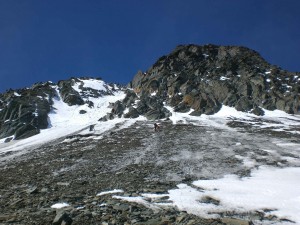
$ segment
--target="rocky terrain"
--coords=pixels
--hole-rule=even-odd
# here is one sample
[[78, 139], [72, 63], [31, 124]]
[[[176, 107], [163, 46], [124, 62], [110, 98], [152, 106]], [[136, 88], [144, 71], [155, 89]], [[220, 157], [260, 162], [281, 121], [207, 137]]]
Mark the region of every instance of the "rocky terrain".
[[[281, 158], [287, 155], [296, 159], [300, 157], [272, 143], [276, 138], [266, 129], [259, 131], [253, 125], [253, 131], [244, 132], [215, 128], [207, 125], [199, 126], [184, 124], [174, 125], [170, 122], [163, 122], [161, 132], [153, 132], [152, 123], [140, 121], [127, 128], [122, 128], [122, 124], [118, 124], [111, 130], [103, 134], [101, 139], [97, 134], [92, 132], [88, 135], [74, 135], [65, 137], [33, 150], [28, 154], [18, 157], [12, 161], [2, 162], [0, 177], [0, 208], [0, 223], [5, 224], [61, 224], [62, 219], [68, 224], [90, 224], [249, 224], [253, 221], [270, 221], [275, 224], [280, 221], [276, 216], [267, 216], [262, 212], [249, 212], [245, 214], [237, 214], [233, 212], [223, 212], [226, 218], [214, 219], [207, 219], [183, 212], [171, 206], [155, 208], [149, 208], [142, 204], [132, 203], [113, 198], [112, 195], [137, 197], [144, 193], [163, 194], [176, 187], [178, 183], [184, 183], [191, 184], [192, 180], [218, 178], [231, 173], [242, 177], [250, 175], [251, 168], [246, 167], [241, 159], [237, 159], [234, 155], [249, 156], [256, 162], [255, 166], [262, 165], [271, 165], [277, 167], [293, 166], [290, 162]], [[96, 196], [98, 192], [122, 189], [123, 193]], [[54, 210], [51, 206], [59, 202], [65, 202], [70, 205], [66, 208]], [[262, 150], [267, 148], [277, 149], [280, 153], [280, 157], [273, 155]], [[300, 136], [287, 137], [283, 135], [281, 140], [298, 142]], [[218, 204], [218, 200], [210, 199], [202, 200], [208, 203]], [[167, 197], [154, 200], [158, 202], [169, 202]], [[244, 145], [235, 145], [240, 142]]]
[[[138, 72], [128, 87], [105, 83], [100, 79], [83, 77], [60, 81], [56, 84], [51, 82], [35, 84], [31, 87], [18, 90], [10, 90], [0, 95], [0, 224], [141, 224], [290, 224], [297, 223], [297, 217], [279, 214], [280, 208], [264, 206], [253, 209], [226, 208], [222, 198], [215, 197], [193, 182], [200, 180], [216, 180], [231, 175], [241, 179], [256, 177], [252, 174], [262, 168], [280, 169], [300, 167], [299, 157], [300, 143], [299, 93], [300, 89], [300, 74], [288, 72], [269, 64], [255, 51], [242, 47], [206, 45], [202, 46], [187, 45], [179, 46], [168, 55], [161, 57], [147, 72]], [[192, 200], [192, 206], [203, 208], [195, 210], [189, 206], [182, 206], [170, 194], [184, 187], [199, 196]], [[154, 121], [161, 126], [157, 133], [153, 128]]]

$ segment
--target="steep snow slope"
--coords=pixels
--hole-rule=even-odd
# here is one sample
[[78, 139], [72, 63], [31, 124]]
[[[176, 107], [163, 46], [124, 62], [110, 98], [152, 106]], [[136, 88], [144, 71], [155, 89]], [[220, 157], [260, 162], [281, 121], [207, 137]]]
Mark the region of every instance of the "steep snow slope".
[[[158, 133], [149, 136], [147, 144], [144, 149], [131, 149], [127, 155], [118, 155], [117, 171], [127, 166], [154, 162], [159, 166], [175, 162], [181, 164], [182, 173], [188, 173], [196, 177], [204, 175], [211, 176], [209, 180], [200, 179], [188, 184], [180, 182], [179, 175], [172, 171], [167, 172], [165, 179], [178, 180], [178, 188], [169, 190], [167, 194], [143, 193], [139, 196], [130, 197], [115, 193], [114, 197], [123, 200], [137, 202], [155, 210], [166, 207], [175, 206], [180, 210], [207, 218], [215, 218], [229, 211], [233, 211], [238, 215], [255, 211], [264, 213], [271, 216], [275, 215], [283, 221], [276, 220], [273, 224], [280, 223], [290, 224], [289, 220], [300, 224], [298, 213], [300, 209], [300, 184], [297, 178], [300, 173], [300, 147], [298, 139], [300, 132], [300, 117], [291, 115], [278, 110], [272, 111], [264, 110], [264, 116], [258, 116], [248, 113], [240, 112], [233, 108], [226, 106], [222, 106], [221, 110], [214, 115], [202, 115], [198, 117], [190, 116], [191, 111], [187, 113], [174, 112], [173, 107], [165, 106], [172, 114], [170, 118], [173, 125], [179, 126], [184, 125], [212, 128], [223, 131], [217, 134], [207, 128], [206, 133], [200, 133], [198, 137], [207, 148], [212, 150], [192, 152], [188, 146], [176, 148], [167, 158], [159, 155], [161, 143], [157, 141], [177, 143], [178, 140], [161, 140]], [[100, 134], [106, 134], [118, 124], [122, 124], [118, 129], [132, 128], [134, 123], [138, 120], [144, 120], [143, 116], [133, 119], [118, 118], [104, 122], [97, 121], [111, 111], [110, 104], [125, 97], [125, 93], [115, 87], [110, 86], [99, 80], [81, 80], [80, 84], [75, 82], [73, 89], [82, 94], [84, 100], [92, 102], [94, 106], [89, 108], [88, 104], [70, 106], [63, 101], [56, 86], [56, 96], [53, 100], [53, 108], [49, 115], [49, 128], [43, 130], [39, 134], [26, 139], [7, 143], [2, 139], [0, 143], [1, 162], [4, 163], [8, 160], [42, 145], [58, 139], [60, 143], [67, 145], [78, 138], [88, 145], [88, 139], [97, 140], [104, 138]], [[199, 171], [195, 168], [198, 161], [205, 162], [205, 157], [215, 157], [219, 154], [219, 159], [226, 160], [231, 157], [242, 162], [242, 167], [251, 171], [248, 177], [240, 177], [223, 167], [217, 168], [213, 162], [207, 162], [207, 167]], [[272, 143], [263, 143], [263, 139], [259, 139], [259, 132], [289, 136], [291, 141], [286, 143], [279, 137], [272, 138]], [[90, 90], [104, 91], [113, 89], [118, 89], [111, 94], [95, 97]], [[250, 137], [244, 138], [249, 134], [241, 135], [245, 131], [253, 133], [253, 144]], [[74, 139], [66, 137], [76, 133], [82, 136]], [[234, 142], [230, 135], [237, 135], [239, 141]], [[95, 131], [89, 132], [89, 125], [95, 125]], [[169, 203], [159, 202], [164, 198], [168, 198]], [[263, 221], [262, 224], [273, 223], [269, 221]], [[152, 123], [145, 121], [146, 127]], [[156, 173], [148, 176], [156, 177]], [[200, 144], [199, 149], [205, 148]], [[86, 138], [86, 134], [93, 134]], [[269, 166], [268, 162], [272, 162]], [[211, 202], [207, 202], [209, 198]]]

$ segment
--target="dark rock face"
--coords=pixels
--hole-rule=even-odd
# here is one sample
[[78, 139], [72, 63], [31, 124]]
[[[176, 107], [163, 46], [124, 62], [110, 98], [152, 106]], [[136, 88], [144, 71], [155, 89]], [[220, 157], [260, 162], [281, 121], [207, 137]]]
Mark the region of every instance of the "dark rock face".
[[129, 112], [125, 114], [124, 113], [124, 118], [135, 118], [139, 117], [139, 112], [137, 111], [138, 110], [132, 107], [130, 107], [129, 110]]
[[[144, 94], [145, 95], [138, 97], [132, 90], [127, 90], [126, 96], [121, 103], [121, 100], [111, 104], [112, 109], [110, 113], [103, 117], [98, 120], [101, 121], [105, 121], [113, 119], [116, 117], [121, 117], [123, 114], [125, 118], [136, 118], [141, 115], [145, 116], [149, 120], [154, 120], [166, 118], [172, 115], [170, 111], [164, 107], [162, 98], [156, 96], [152, 96]], [[124, 113], [126, 108], [128, 108], [128, 112]]]
[[130, 85], [139, 95], [148, 95], [156, 91], [158, 96], [172, 106], [175, 106], [175, 111], [182, 112], [187, 112], [190, 108], [194, 109], [193, 115], [209, 114], [213, 114], [220, 110], [222, 104], [234, 107], [238, 110], [246, 112], [251, 112], [257, 115], [262, 115], [263, 112], [261, 108], [272, 110], [277, 109], [282, 110], [288, 113], [298, 114], [300, 109], [300, 101], [299, 96], [300, 86], [298, 76], [300, 77], [300, 73], [292, 73], [281, 69], [268, 63], [256, 52], [247, 48], [241, 47], [207, 45], [203, 46], [189, 45], [184, 46], [178, 46], [171, 54], [161, 57], [146, 73], [138, 72], [134, 78]]
[[73, 221], [67, 213], [62, 210], [59, 210], [56, 215], [56, 216], [53, 221], [52, 224], [53, 225], [59, 225], [63, 224], [67, 225], [71, 225]]
[[137, 104], [137, 109], [136, 107], [137, 113], [138, 111], [140, 115], [145, 115], [145, 117], [149, 120], [155, 120], [169, 117], [172, 114], [163, 106], [163, 102], [162, 99], [156, 96], [148, 96], [144, 95], [146, 96], [142, 96], [140, 100]]
[[73, 79], [70, 80], [60, 81], [59, 80], [58, 84], [60, 95], [61, 93], [62, 100], [70, 106], [75, 105], [82, 105], [84, 104], [84, 100], [81, 97], [79, 93], [72, 88], [72, 86], [75, 84], [75, 80]]
[[15, 139], [20, 139], [28, 137], [39, 133], [40, 129], [44, 129], [48, 127], [48, 114], [50, 111], [52, 103], [52, 99], [56, 94], [50, 83], [46, 83], [44, 84], [37, 84], [29, 89], [24, 89], [13, 91], [12, 90], [0, 95], [1, 102], [2, 106], [0, 113], [0, 138], [4, 138], [10, 136], [15, 135]]

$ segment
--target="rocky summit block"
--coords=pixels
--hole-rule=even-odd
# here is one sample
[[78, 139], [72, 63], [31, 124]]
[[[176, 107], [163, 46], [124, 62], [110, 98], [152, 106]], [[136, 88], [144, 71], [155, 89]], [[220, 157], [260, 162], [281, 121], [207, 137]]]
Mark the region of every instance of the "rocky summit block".
[[155, 93], [160, 99], [175, 107], [175, 111], [186, 112], [194, 108], [193, 115], [210, 114], [214, 114], [221, 108], [222, 104], [234, 107], [240, 111], [253, 113], [257, 115], [263, 115], [263, 108], [270, 110], [278, 109], [293, 114], [299, 114], [300, 108], [300, 99], [299, 94], [300, 88], [299, 73], [293, 73], [283, 70], [276, 66], [271, 65], [267, 62], [256, 52], [250, 49], [244, 47], [207, 45], [202, 46], [192, 45], [181, 45], [168, 55], [162, 57], [149, 69], [144, 73], [140, 71], [136, 74], [129, 86], [139, 95], [149, 95]]

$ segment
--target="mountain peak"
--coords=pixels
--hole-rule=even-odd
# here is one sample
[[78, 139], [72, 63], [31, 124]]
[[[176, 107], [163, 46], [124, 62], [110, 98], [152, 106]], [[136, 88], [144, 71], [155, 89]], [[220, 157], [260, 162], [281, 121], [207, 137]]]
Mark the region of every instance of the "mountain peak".
[[173, 106], [179, 111], [184, 111], [194, 110], [193, 115], [210, 114], [216, 113], [223, 104], [234, 107], [241, 111], [248, 112], [252, 112], [258, 115], [263, 115], [262, 107], [270, 110], [279, 109], [289, 113], [299, 114], [299, 81], [297, 73], [291, 73], [271, 65], [262, 58], [257, 52], [245, 47], [208, 45], [200, 46], [199, 45], [179, 45], [170, 54], [160, 58], [144, 73], [138, 73], [134, 78], [130, 86], [138, 92], [142, 94], [156, 92], [158, 96], [162, 96], [164, 100]]
[[[9, 91], [0, 95], [0, 138], [10, 137], [16, 139], [25, 138], [36, 134], [50, 126], [54, 126], [55, 122], [49, 121], [50, 115], [64, 113], [66, 117], [74, 118], [77, 122], [81, 120], [90, 123], [91, 119], [103, 121], [110, 120], [117, 117], [133, 118], [144, 116], [150, 120], [167, 118], [172, 115], [172, 111], [176, 112], [189, 113], [193, 116], [199, 116], [203, 114], [209, 115], [217, 113], [223, 105], [233, 107], [239, 111], [250, 113], [260, 116], [264, 114], [264, 109], [271, 110], [278, 109], [293, 114], [298, 114], [300, 110], [300, 101], [299, 97], [300, 87], [299, 73], [292, 73], [271, 65], [260, 56], [257, 52], [245, 47], [233, 46], [221, 46], [210, 44], [201, 46], [190, 44], [177, 46], [170, 54], [161, 57], [145, 72], [139, 71], [129, 85], [131, 89], [120, 91], [120, 87], [115, 84], [107, 84], [101, 78], [85, 77], [73, 77], [67, 80], [61, 80], [56, 84], [49, 81], [44, 83], [37, 83], [28, 88]], [[70, 123], [69, 119], [55, 116], [61, 120]], [[73, 116], [81, 114], [80, 118]], [[59, 109], [65, 109], [60, 113]]]

